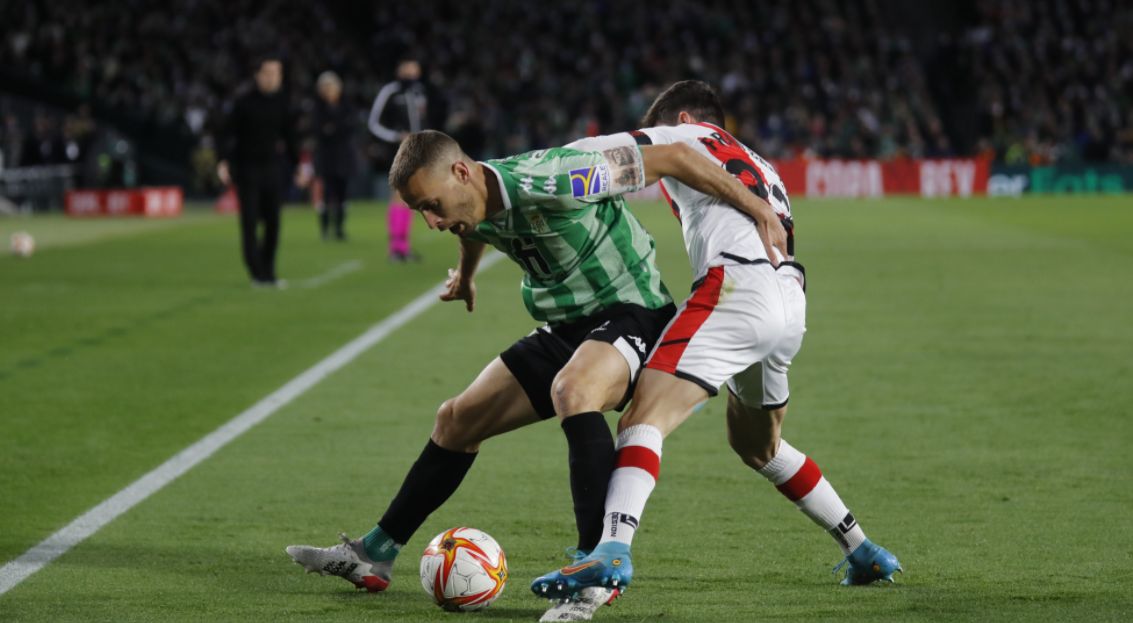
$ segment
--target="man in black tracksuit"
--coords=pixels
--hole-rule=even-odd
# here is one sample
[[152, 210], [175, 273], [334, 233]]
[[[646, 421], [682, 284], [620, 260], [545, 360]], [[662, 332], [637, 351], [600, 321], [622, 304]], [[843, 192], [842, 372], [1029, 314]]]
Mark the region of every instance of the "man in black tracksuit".
[[[255, 88], [237, 97], [223, 127], [219, 144], [221, 160], [218, 164], [218, 177], [225, 184], [235, 183], [239, 204], [243, 258], [254, 287], [284, 287], [286, 283], [276, 278], [275, 261], [280, 229], [281, 196], [284, 173], [297, 162], [298, 153], [294, 119], [287, 99], [282, 92], [282, 62], [277, 58], [265, 56], [256, 67]], [[262, 237], [259, 231], [261, 221], [263, 225]]]

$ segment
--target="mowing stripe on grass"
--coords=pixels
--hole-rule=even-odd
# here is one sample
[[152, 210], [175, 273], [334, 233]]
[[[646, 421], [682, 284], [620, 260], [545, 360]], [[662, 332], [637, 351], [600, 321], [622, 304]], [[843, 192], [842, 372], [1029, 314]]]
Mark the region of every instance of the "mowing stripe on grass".
[[360, 269], [363, 265], [363, 261], [355, 259], [345, 262], [322, 273], [313, 277], [304, 280], [299, 283], [300, 287], [308, 289], [318, 287], [343, 276], [349, 273]]
[[[445, 288], [443, 283], [429, 290], [390, 316], [371, 327], [362, 334], [232, 419], [70, 523], [0, 569], [0, 595], [5, 594], [36, 572], [177, 478], [335, 372], [434, 305]], [[503, 258], [502, 254], [493, 252], [482, 260], [482, 269], [487, 269]]]
[[6, 368], [0, 366], [0, 381], [5, 380], [18, 372], [35, 368], [58, 359], [64, 358], [84, 349], [97, 346], [111, 340], [118, 339], [159, 321], [166, 321], [175, 316], [211, 303], [216, 299], [214, 294], [197, 296], [133, 318], [128, 325], [124, 324], [115, 325], [99, 332], [81, 337], [67, 343], [63, 343], [37, 355], [30, 355], [14, 362]]

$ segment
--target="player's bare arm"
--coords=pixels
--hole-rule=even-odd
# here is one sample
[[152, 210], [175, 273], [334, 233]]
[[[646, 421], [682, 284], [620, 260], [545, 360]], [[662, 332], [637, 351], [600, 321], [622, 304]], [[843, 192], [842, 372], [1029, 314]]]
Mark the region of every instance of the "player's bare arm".
[[[699, 154], [691, 147], [682, 142], [663, 145], [649, 145], [640, 147], [644, 162], [645, 185], [651, 184], [663, 177], [671, 177], [698, 191], [725, 202], [751, 217], [756, 223], [758, 232], [773, 265], [777, 265], [779, 257], [787, 258], [787, 234], [775, 211], [768, 202], [750, 192], [741, 182]], [[617, 164], [632, 155], [610, 153], [622, 150], [632, 150], [636, 148], [626, 146], [609, 150], [605, 153], [611, 164], [611, 177], [616, 180], [622, 175], [626, 175], [625, 169], [637, 169], [630, 164]], [[772, 251], [773, 247], [779, 251], [778, 258]]]
[[445, 283], [446, 291], [439, 296], [442, 301], [450, 301], [461, 300], [465, 302], [467, 311], [472, 312], [474, 308], [475, 298], [475, 287], [473, 278], [485, 249], [485, 243], [468, 239], [460, 239], [460, 260], [456, 269], [450, 269]]

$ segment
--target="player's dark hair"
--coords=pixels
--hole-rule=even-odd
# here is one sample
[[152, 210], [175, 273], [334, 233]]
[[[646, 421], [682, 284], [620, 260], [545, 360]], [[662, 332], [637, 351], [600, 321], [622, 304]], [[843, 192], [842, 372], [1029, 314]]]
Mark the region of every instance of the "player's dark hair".
[[400, 192], [404, 189], [410, 179], [418, 170], [431, 166], [445, 154], [455, 150], [457, 154], [462, 154], [459, 144], [451, 137], [441, 131], [427, 130], [411, 134], [401, 142], [393, 161], [389, 174], [389, 183], [392, 188]]
[[708, 122], [720, 126], [724, 124], [724, 111], [716, 92], [707, 83], [696, 80], [685, 80], [673, 84], [656, 98], [641, 121], [641, 127], [652, 127], [662, 125], [677, 125], [679, 113], [683, 111], [690, 113], [699, 120]]

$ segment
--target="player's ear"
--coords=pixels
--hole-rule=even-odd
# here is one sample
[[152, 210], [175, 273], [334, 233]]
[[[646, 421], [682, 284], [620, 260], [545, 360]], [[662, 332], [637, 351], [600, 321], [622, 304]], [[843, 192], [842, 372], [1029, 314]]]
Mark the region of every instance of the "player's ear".
[[695, 119], [689, 113], [685, 111], [678, 112], [678, 117], [677, 119], [679, 124], [687, 124], [696, 123]]
[[467, 163], [462, 160], [456, 160], [451, 166], [451, 170], [456, 179], [461, 183], [465, 183], [471, 178], [471, 173]]

